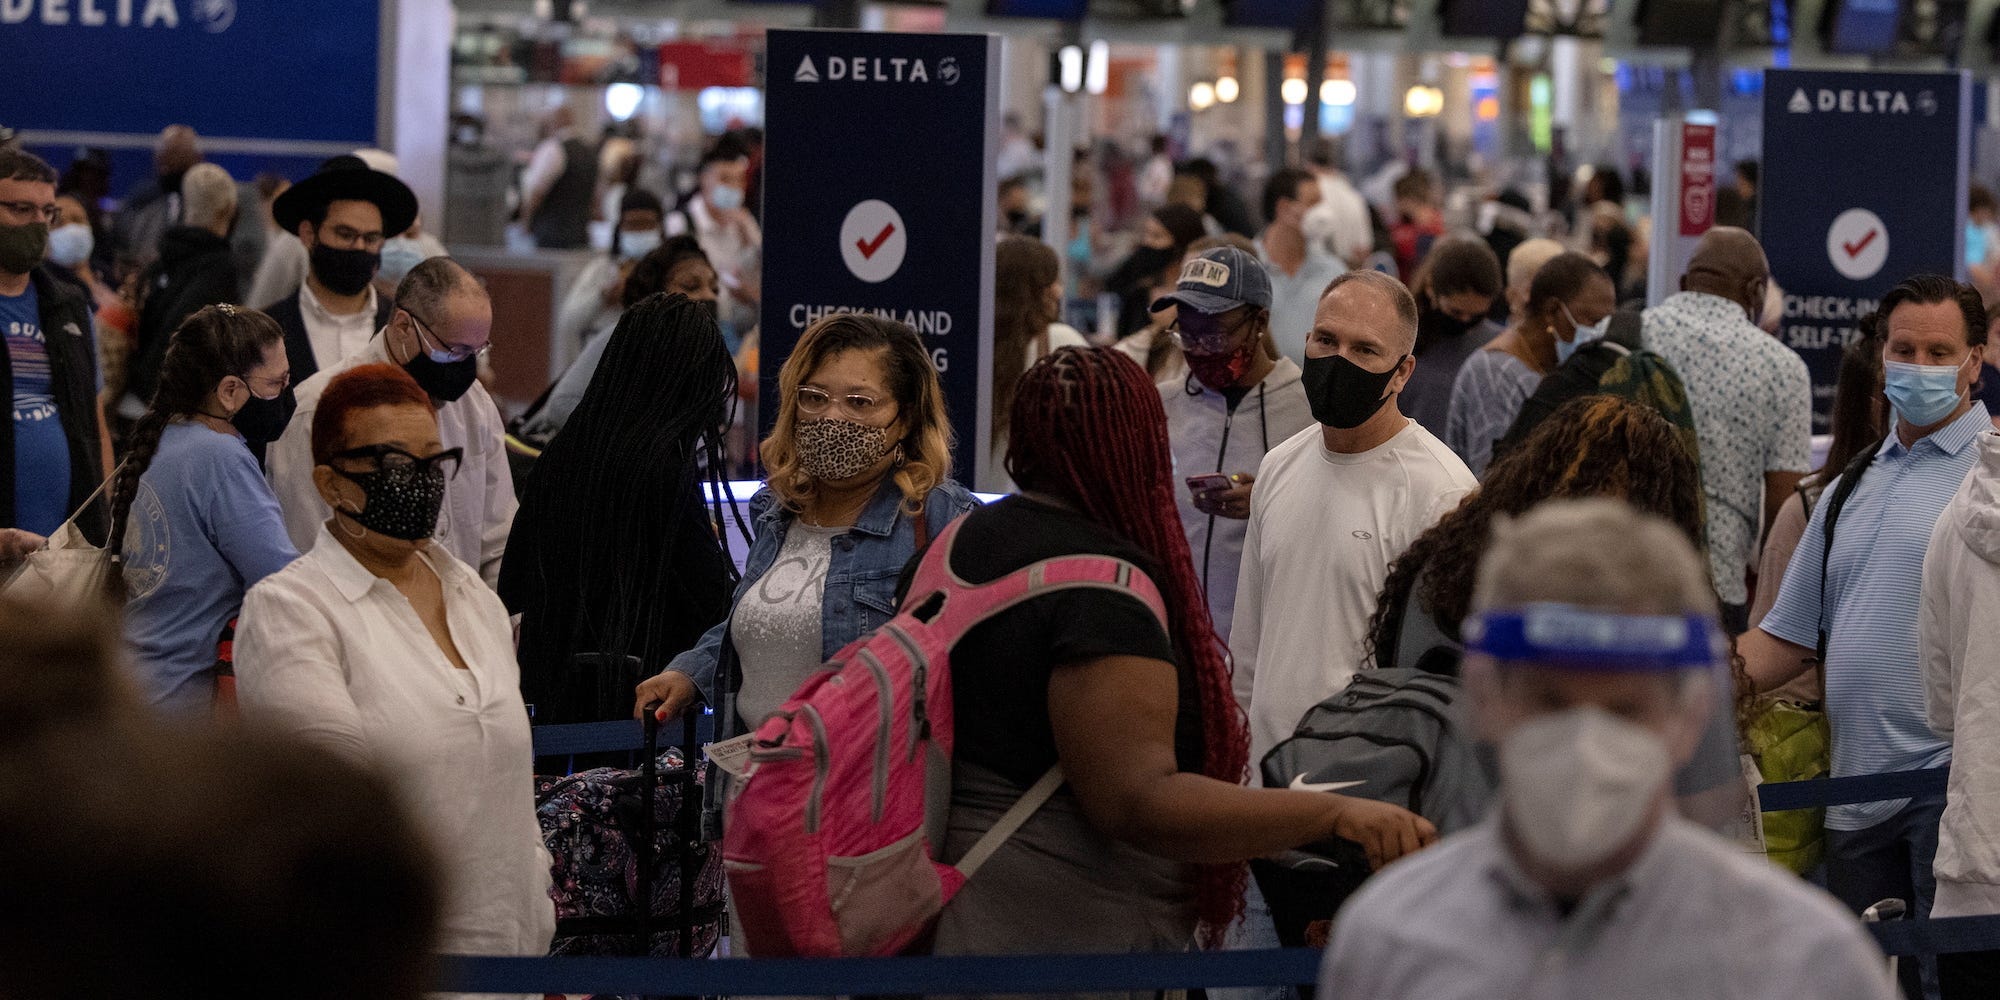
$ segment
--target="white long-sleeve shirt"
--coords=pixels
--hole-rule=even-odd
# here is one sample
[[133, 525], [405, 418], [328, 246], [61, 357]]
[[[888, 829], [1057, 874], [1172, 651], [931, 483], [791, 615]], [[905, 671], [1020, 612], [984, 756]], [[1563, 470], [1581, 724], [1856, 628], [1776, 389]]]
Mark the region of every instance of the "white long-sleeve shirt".
[[[436, 409], [442, 447], [464, 449], [462, 466], [446, 487], [446, 496], [434, 540], [462, 562], [475, 567], [488, 586], [497, 586], [500, 564], [518, 505], [504, 444], [504, 427], [497, 407], [483, 387], [475, 382], [463, 396]], [[311, 424], [322, 392], [334, 376], [365, 363], [391, 363], [384, 336], [378, 335], [367, 342], [362, 350], [315, 374], [295, 388], [298, 408], [282, 436], [267, 451], [267, 475], [283, 512], [287, 533], [302, 553], [322, 536], [321, 528], [331, 514], [312, 479]]]
[[1309, 709], [1341, 689], [1360, 666], [1368, 627], [1391, 562], [1478, 484], [1464, 464], [1441, 442], [1413, 420], [1389, 441], [1360, 454], [1335, 454], [1324, 446], [1321, 427], [1315, 423], [1271, 450], [1259, 467], [1242, 554], [1230, 639], [1236, 696], [1250, 720], [1251, 761], [1258, 761], [1279, 741], [1289, 736]]
[[245, 599], [234, 644], [239, 701], [245, 719], [279, 722], [304, 739], [381, 768], [394, 780], [443, 863], [445, 890], [440, 953], [537, 956], [546, 952], [554, 929], [549, 860], [535, 815], [532, 743], [506, 609], [469, 568], [434, 544], [422, 558], [440, 580], [449, 632], [468, 670], [453, 667], [401, 591], [364, 567], [322, 527], [310, 552], [251, 589]]
[[1989, 906], [2000, 902], [2000, 432], [1986, 430], [1977, 436], [1978, 460], [1958, 494], [1949, 502], [1934, 529], [1925, 563], [1919, 623], [1926, 708], [1930, 729], [1953, 745], [1950, 779], [1934, 867], [1941, 905], [1970, 890], [1973, 908], [1949, 910], [1932, 916], [1995, 912]]

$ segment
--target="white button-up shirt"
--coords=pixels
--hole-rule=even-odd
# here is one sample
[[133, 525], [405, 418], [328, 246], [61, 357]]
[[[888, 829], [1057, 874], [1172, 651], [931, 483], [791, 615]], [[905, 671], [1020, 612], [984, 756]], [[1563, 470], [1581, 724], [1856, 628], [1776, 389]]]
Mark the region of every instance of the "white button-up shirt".
[[372, 285], [367, 289], [365, 306], [358, 312], [346, 315], [337, 315], [329, 312], [313, 293], [309, 283], [299, 285], [301, 317], [317, 364], [324, 369], [362, 350], [376, 331], [377, 293]]
[[440, 579], [448, 628], [468, 671], [454, 668], [400, 590], [370, 572], [322, 528], [312, 551], [248, 591], [236, 635], [235, 658], [241, 711], [247, 720], [278, 720], [307, 740], [380, 767], [398, 783], [408, 806], [444, 863], [445, 903], [439, 951], [462, 954], [538, 955], [546, 952], [555, 927], [549, 863], [535, 815], [532, 743], [506, 611], [497, 596], [467, 567], [433, 544], [423, 558]]
[[[434, 539], [459, 560], [476, 568], [489, 586], [497, 586], [499, 568], [518, 503], [504, 446], [504, 428], [497, 406], [482, 386], [475, 382], [459, 400], [444, 404], [436, 411], [443, 448], [463, 448], [464, 458], [457, 475], [447, 483], [445, 501]], [[267, 473], [282, 510], [287, 531], [297, 549], [305, 552], [321, 535], [320, 528], [332, 515], [312, 479], [311, 426], [320, 396], [334, 375], [367, 363], [393, 363], [388, 354], [385, 336], [368, 340], [360, 351], [322, 370], [296, 387], [298, 409], [282, 436], [267, 450]]]
[[1565, 913], [1546, 892], [1524, 875], [1506, 852], [1496, 821], [1485, 822], [1393, 865], [1369, 882], [1342, 908], [1322, 972], [1319, 996], [1331, 1000], [1486, 1000], [1515, 997], [1549, 1000], [1762, 1000], [1773, 997], [1811, 997], [1820, 1000], [1888, 1000], [1895, 995], [1882, 955], [1853, 916], [1819, 889], [1681, 818], [1669, 817], [1633, 867]]

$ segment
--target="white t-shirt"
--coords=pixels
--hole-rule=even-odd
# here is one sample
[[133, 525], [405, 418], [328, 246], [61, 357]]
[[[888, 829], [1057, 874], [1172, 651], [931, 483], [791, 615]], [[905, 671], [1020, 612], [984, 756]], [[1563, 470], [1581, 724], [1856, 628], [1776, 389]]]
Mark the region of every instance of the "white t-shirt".
[[1360, 665], [1368, 626], [1391, 562], [1477, 484], [1464, 462], [1414, 420], [1386, 443], [1360, 454], [1335, 454], [1326, 449], [1317, 423], [1274, 448], [1260, 464], [1243, 551], [1231, 635], [1236, 697], [1249, 717], [1253, 763], [1292, 732], [1306, 711], [1344, 686]]
[[794, 518], [775, 563], [743, 595], [733, 615], [729, 632], [741, 663], [742, 683], [736, 702], [737, 713], [753, 728], [782, 706], [810, 675], [822, 666], [822, 614], [825, 588], [834, 539], [849, 529], [814, 527]]

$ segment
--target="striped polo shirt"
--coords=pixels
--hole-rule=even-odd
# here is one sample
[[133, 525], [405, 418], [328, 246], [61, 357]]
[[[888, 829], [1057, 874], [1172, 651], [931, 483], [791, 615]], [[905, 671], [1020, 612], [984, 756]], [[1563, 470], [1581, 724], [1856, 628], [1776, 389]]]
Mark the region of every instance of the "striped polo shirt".
[[[1827, 628], [1826, 706], [1832, 732], [1832, 774], [1836, 777], [1948, 765], [1951, 745], [1932, 732], [1926, 720], [1918, 625], [1924, 562], [1935, 524], [1977, 461], [1977, 433], [1993, 426], [1984, 404], [1975, 403], [1969, 412], [1906, 449], [1892, 432], [1839, 515], [1825, 578], [1825, 601], [1821, 596], [1824, 519], [1829, 503], [1818, 504], [1785, 576], [1775, 605], [1759, 627], [1781, 640], [1809, 648], [1816, 646], [1823, 622]], [[1888, 820], [1907, 806], [1908, 799], [1830, 807], [1826, 827], [1844, 831], [1862, 830]]]

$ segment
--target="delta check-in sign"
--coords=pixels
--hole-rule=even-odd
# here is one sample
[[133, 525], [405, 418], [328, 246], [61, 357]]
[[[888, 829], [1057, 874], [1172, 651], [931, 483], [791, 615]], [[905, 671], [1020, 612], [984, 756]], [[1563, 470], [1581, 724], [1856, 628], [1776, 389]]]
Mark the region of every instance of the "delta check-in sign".
[[1840, 351], [1858, 335], [1858, 323], [1895, 284], [1921, 272], [1962, 276], [1971, 128], [1970, 75], [1963, 73], [1891, 73], [1770, 70], [1766, 72], [1759, 234], [1785, 300], [1780, 338], [1804, 357], [1812, 373], [1816, 433], [1827, 432]]
[[987, 458], [990, 417], [992, 309], [1000, 42], [997, 36], [801, 30], [775, 30], [768, 33], [763, 284], [760, 363], [762, 418], [767, 429], [777, 412], [777, 373], [807, 327], [830, 313], [855, 312], [892, 318], [916, 330], [941, 378], [957, 443], [953, 477], [970, 484]]

